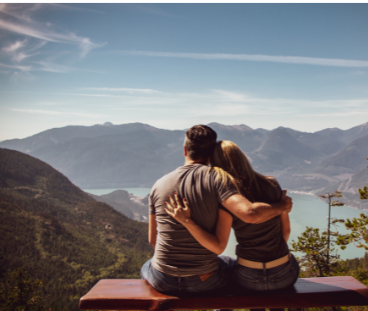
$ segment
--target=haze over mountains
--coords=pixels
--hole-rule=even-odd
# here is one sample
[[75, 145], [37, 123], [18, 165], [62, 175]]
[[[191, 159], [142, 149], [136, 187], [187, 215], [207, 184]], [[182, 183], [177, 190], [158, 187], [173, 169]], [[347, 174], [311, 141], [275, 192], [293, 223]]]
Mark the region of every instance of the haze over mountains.
[[[166, 130], [139, 123], [116, 125], [107, 122], [103, 125], [85, 126], [70, 126], [48, 130], [24, 139], [14, 139], [1, 142], [0, 147], [16, 150], [27, 153], [48, 163], [68, 177], [72, 182], [82, 188], [151, 187], [158, 178], [183, 164], [183, 142], [185, 130]], [[368, 183], [367, 159], [368, 155], [368, 122], [347, 130], [335, 128], [326, 129], [313, 133], [301, 132], [288, 128], [280, 127], [270, 131], [263, 129], [253, 129], [245, 125], [228, 126], [215, 123], [208, 124], [218, 133], [218, 138], [234, 141], [252, 160], [252, 164], [258, 172], [275, 176], [284, 188], [291, 190], [309, 192], [316, 194], [338, 189], [343, 191], [345, 201], [351, 206], [368, 209], [368, 204], [360, 200], [356, 190]]]

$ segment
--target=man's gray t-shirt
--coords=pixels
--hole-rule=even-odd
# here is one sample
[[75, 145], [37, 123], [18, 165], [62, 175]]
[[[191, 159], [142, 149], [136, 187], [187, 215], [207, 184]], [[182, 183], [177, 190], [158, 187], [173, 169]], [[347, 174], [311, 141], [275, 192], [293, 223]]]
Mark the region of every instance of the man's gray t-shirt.
[[193, 164], [180, 167], [160, 179], [154, 184], [150, 195], [149, 212], [156, 215], [157, 227], [158, 232], [154, 256], [152, 260], [152, 264], [155, 269], [167, 274], [185, 276], [206, 274], [219, 268], [217, 255], [206, 249], [197, 242], [185, 227], [165, 212], [165, 201], [169, 202], [168, 196], [177, 192], [180, 198], [186, 198], [190, 206], [192, 219], [201, 227], [208, 232], [215, 234], [216, 222], [217, 222], [219, 205], [226, 199], [237, 192], [233, 184], [230, 182], [225, 185], [221, 180], [216, 179], [216, 172], [203, 164]]

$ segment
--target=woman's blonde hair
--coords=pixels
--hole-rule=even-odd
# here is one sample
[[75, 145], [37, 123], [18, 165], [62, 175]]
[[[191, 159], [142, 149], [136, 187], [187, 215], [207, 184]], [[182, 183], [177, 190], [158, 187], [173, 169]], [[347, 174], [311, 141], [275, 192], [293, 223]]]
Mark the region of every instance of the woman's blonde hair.
[[211, 159], [211, 166], [217, 173], [217, 178], [220, 178], [225, 184], [229, 178], [240, 193], [248, 198], [249, 200], [254, 202], [256, 198], [260, 197], [260, 192], [259, 181], [268, 179], [267, 177], [254, 171], [247, 157], [236, 144], [230, 141], [218, 141]]

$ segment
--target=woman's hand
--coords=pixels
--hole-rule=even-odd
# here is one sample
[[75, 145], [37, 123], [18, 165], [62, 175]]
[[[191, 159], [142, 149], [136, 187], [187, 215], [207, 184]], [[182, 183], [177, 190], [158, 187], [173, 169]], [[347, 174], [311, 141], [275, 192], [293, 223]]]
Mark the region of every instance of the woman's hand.
[[184, 226], [192, 222], [190, 209], [188, 203], [185, 198], [183, 199], [184, 203], [184, 207], [181, 203], [180, 197], [176, 193], [174, 194], [175, 200], [170, 196], [169, 197], [171, 204], [166, 202], [165, 203], [167, 207], [165, 210], [168, 214], [180, 223], [184, 225]]

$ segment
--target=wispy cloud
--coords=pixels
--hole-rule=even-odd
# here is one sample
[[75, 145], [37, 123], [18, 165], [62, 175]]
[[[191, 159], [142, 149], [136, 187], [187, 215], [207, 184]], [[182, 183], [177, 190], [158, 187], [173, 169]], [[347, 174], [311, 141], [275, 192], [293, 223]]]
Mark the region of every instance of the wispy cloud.
[[368, 67], [368, 61], [360, 60], [335, 59], [331, 58], [315, 58], [311, 57], [289, 56], [254, 55], [248, 54], [230, 54], [188, 53], [163, 52], [145, 51], [129, 51], [125, 50], [121, 53], [139, 56], [157, 57], [178, 58], [209, 60], [228, 60], [245, 61], [268, 62], [311, 65], [324, 66], [347, 67]]
[[29, 53], [36, 50], [43, 46], [46, 42], [42, 42], [25, 50], [25, 48], [27, 44], [27, 40], [25, 39], [23, 40], [18, 40], [2, 48], [1, 51], [5, 54], [9, 55], [12, 61], [18, 63], [27, 58], [35, 55], [39, 53], [35, 52], [37, 53]]
[[98, 44], [94, 43], [88, 38], [78, 36], [73, 33], [64, 34], [55, 32], [50, 29], [39, 24], [34, 21], [30, 21], [29, 25], [16, 23], [2, 19], [0, 15], [0, 29], [6, 30], [12, 32], [46, 41], [71, 44], [76, 44], [79, 48], [83, 58], [91, 49], [103, 46], [105, 44]]
[[131, 94], [159, 94], [163, 92], [151, 89], [145, 89], [127, 88], [112, 88], [102, 87], [100, 88], [82, 88], [82, 90], [98, 91], [117, 92], [121, 92]]
[[29, 71], [33, 68], [31, 66], [27, 66], [15, 65], [11, 65], [0, 63], [0, 67], [11, 68], [11, 69], [15, 69], [23, 71]]
[[[351, 110], [344, 111], [340, 111], [336, 112], [336, 111], [324, 113], [312, 113], [306, 115], [309, 117], [348, 117], [367, 116], [368, 118], [368, 111], [366, 110], [362, 110], [358, 109], [360, 110], [350, 111]], [[305, 117], [305, 115], [301, 114], [297, 114], [296, 117]]]
[[[98, 43], [94, 42], [89, 38], [81, 36], [71, 32], [55, 30], [52, 24], [44, 22], [40, 22], [33, 18], [35, 12], [44, 9], [50, 9], [54, 4], [0, 4], [0, 30], [2, 34], [2, 47], [0, 47], [1, 56], [7, 58], [6, 64], [11, 65], [17, 63], [27, 63], [27, 70], [42, 71], [46, 71], [58, 73], [64, 73], [70, 71], [70, 67], [50, 61], [50, 57], [48, 50], [43, 48], [47, 43], [52, 44], [62, 44], [76, 47], [77, 53], [70, 53], [70, 51], [66, 54], [69, 60], [68, 63], [73, 63], [77, 60], [84, 57], [93, 49], [103, 46], [106, 43]], [[13, 34], [23, 36], [23, 38], [10, 41]], [[42, 55], [42, 61], [35, 61], [37, 53]], [[8, 67], [16, 70], [25, 70], [24, 66], [20, 67]], [[61, 5], [57, 7], [59, 10], [64, 7]], [[51, 57], [55, 58], [54, 51]], [[63, 61], [59, 58], [59, 62]]]
[[21, 48], [25, 46], [26, 39], [22, 41], [18, 40], [8, 46], [4, 47], [2, 50], [7, 53], [13, 53]]
[[[246, 124], [253, 128], [264, 128], [271, 129], [281, 125], [309, 132], [322, 129], [316, 126], [315, 120], [323, 120], [324, 127], [331, 127], [336, 126], [336, 119], [340, 120], [341, 127], [348, 128], [367, 118], [368, 114], [368, 98], [328, 100], [313, 100], [298, 98], [269, 98], [236, 90], [222, 89], [205, 90], [197, 93], [179, 93], [160, 91], [145, 94], [137, 92], [133, 93], [121, 92], [112, 90], [130, 89], [122, 87], [118, 88], [100, 87], [102, 88], [92, 88], [87, 92], [62, 93], [42, 92], [46, 99], [42, 102], [26, 103], [21, 106], [13, 107], [9, 105], [2, 108], [18, 113], [33, 116], [38, 116], [49, 120], [49, 116], [53, 116], [52, 120], [69, 120], [73, 117], [79, 120], [84, 119], [91, 122], [103, 122], [107, 120], [118, 124], [130, 122], [133, 120], [161, 127], [175, 129], [187, 127], [194, 124], [216, 122], [224, 124]], [[133, 90], [146, 90], [140, 87]], [[57, 102], [53, 102], [52, 98], [57, 98]], [[334, 122], [328, 123], [332, 118]], [[348, 125], [345, 120], [350, 120]], [[75, 105], [79, 105], [77, 110]], [[100, 90], [96, 92], [91, 90]]]
[[[318, 115], [326, 115], [333, 114], [337, 116], [347, 114], [351, 115], [368, 114], [368, 98], [352, 99], [324, 100], [312, 100], [296, 98], [267, 98], [239, 91], [216, 89], [198, 93], [174, 93], [148, 89], [133, 89], [133, 93], [125, 92], [131, 88], [114, 88], [103, 87], [99, 88], [84, 88], [92, 91], [87, 92], [44, 93], [42, 94], [57, 95], [59, 99], [65, 96], [72, 98], [74, 97], [76, 102], [81, 101], [76, 97], [86, 97], [90, 99], [81, 102], [88, 102], [88, 110], [93, 106], [96, 110], [99, 107], [105, 109], [107, 104], [111, 113], [118, 115], [123, 112], [131, 111], [140, 112], [148, 115], [150, 110], [155, 114], [159, 113], [165, 115], [169, 113], [174, 113], [177, 115], [189, 117], [224, 117], [245, 118], [251, 115], [260, 117], [264, 116], [268, 118], [271, 116], [297, 116], [301, 115], [313, 117], [318, 109]], [[33, 112], [53, 114], [54, 112], [34, 109]], [[139, 92], [144, 90], [150, 90], [147, 92]], [[118, 92], [124, 90], [121, 94]], [[109, 100], [103, 100], [105, 98]]]
[[[48, 61], [41, 61], [35, 62], [37, 61], [33, 62], [32, 61], [32, 65], [17, 65], [0, 63], [0, 67], [2, 67], [11, 69], [24, 72], [44, 71], [58, 73], [65, 73], [73, 71], [84, 71], [91, 72], [102, 73], [102, 72], [83, 69], [71, 67], [63, 65]], [[9, 73], [11, 73], [10, 70]]]
[[91, 118], [95, 118], [106, 117], [106, 115], [96, 114], [82, 113], [76, 112], [72, 112], [54, 111], [50, 110], [30, 109], [22, 109], [14, 108], [10, 108], [7, 110], [18, 112], [34, 114], [41, 114], [59, 116], [63, 116], [65, 115], [85, 117]]
[[206, 109], [202, 109], [194, 110], [192, 114], [196, 117], [205, 116], [220, 116], [227, 117], [225, 116], [244, 115], [250, 113], [251, 109], [248, 105], [240, 104], [229, 103], [225, 105], [219, 104], [221, 103], [217, 103], [211, 107], [203, 107]]
[[39, 61], [41, 62], [37, 62], [40, 66], [39, 70], [51, 72], [60, 73], [65, 73], [70, 71], [74, 69], [73, 68], [66, 66], [45, 61]]
[[[317, 109], [322, 114], [328, 115], [332, 109], [337, 113], [343, 114], [346, 112], [350, 113], [354, 111], [356, 114], [368, 112], [368, 98], [358, 99], [320, 100], [310, 100], [295, 98], [267, 98], [247, 93], [228, 90], [215, 89], [202, 93], [174, 93], [164, 92], [144, 95], [138, 94], [132, 94], [128, 96], [120, 96], [120, 100], [111, 100], [110, 104], [115, 103], [115, 109], [129, 109], [146, 111], [154, 107], [155, 113], [159, 112], [165, 114], [169, 111], [177, 111], [177, 114], [184, 116], [213, 118], [225, 117], [246, 118], [251, 115], [261, 117], [279, 116], [282, 117], [303, 114], [307, 116], [312, 115]], [[99, 96], [109, 96], [109, 94], [99, 94]]]

